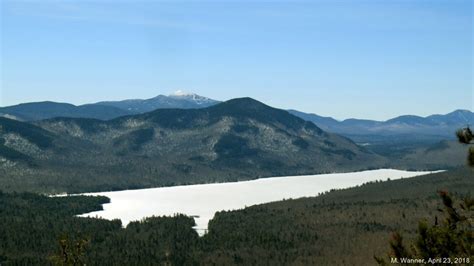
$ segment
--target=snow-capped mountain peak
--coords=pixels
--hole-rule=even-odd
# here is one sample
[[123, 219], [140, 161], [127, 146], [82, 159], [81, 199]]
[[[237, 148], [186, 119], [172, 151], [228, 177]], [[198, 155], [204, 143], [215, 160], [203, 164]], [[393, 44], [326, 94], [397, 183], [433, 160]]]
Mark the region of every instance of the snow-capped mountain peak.
[[221, 102], [192, 93], [189, 93], [182, 90], [178, 90], [168, 96], [166, 96], [161, 94], [155, 97], [147, 99], [142, 99], [128, 100], [118, 101], [100, 102], [96, 104], [111, 106], [128, 111], [129, 112], [138, 114], [139, 113], [151, 112], [157, 109], [167, 109], [171, 108], [184, 109], [191, 109], [208, 107], [217, 104]]
[[218, 102], [209, 98], [192, 93], [187, 92], [180, 90], [178, 90], [168, 96], [171, 98], [180, 99], [184, 100], [191, 101], [198, 105], [209, 105], [217, 103]]
[[184, 90], [178, 90], [168, 96], [171, 97], [184, 97], [193, 96], [197, 96], [196, 94], [183, 91]]

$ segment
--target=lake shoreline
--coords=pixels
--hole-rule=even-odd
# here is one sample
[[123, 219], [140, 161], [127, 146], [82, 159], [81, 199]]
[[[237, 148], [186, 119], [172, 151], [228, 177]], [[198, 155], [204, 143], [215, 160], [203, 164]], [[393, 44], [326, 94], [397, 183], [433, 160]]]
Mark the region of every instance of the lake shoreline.
[[111, 202], [103, 205], [104, 210], [78, 215], [84, 217], [98, 217], [108, 219], [120, 219], [125, 227], [130, 222], [153, 216], [170, 216], [180, 213], [194, 218], [196, 222], [195, 230], [201, 235], [207, 230], [208, 223], [214, 216], [215, 212], [241, 209], [250, 206], [289, 199], [317, 196], [332, 189], [343, 189], [358, 186], [368, 182], [391, 180], [414, 177], [443, 171], [418, 171], [414, 172], [394, 169], [379, 169], [356, 172], [276, 177], [270, 177], [244, 181], [205, 184], [185, 185], [170, 187], [149, 188], [106, 192], [99, 192], [76, 194], [90, 196], [105, 196], [110, 198]]

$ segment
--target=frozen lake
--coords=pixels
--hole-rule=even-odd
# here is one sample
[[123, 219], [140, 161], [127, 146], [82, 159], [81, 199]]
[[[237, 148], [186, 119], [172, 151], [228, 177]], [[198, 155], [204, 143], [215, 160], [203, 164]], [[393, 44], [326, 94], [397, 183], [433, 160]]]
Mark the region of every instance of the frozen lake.
[[335, 189], [353, 187], [370, 181], [405, 178], [427, 174], [432, 172], [413, 172], [389, 169], [380, 169], [358, 172], [314, 175], [265, 178], [248, 181], [168, 187], [93, 193], [87, 193], [83, 195], [102, 195], [111, 198], [111, 203], [104, 205], [104, 210], [84, 214], [80, 216], [101, 217], [107, 219], [121, 219], [124, 225], [130, 222], [151, 216], [168, 216], [179, 213], [185, 214], [189, 216], [195, 216], [196, 225], [195, 229], [201, 234], [205, 232], [209, 221], [217, 211], [240, 209], [248, 206], [287, 199], [315, 196], [319, 193]]

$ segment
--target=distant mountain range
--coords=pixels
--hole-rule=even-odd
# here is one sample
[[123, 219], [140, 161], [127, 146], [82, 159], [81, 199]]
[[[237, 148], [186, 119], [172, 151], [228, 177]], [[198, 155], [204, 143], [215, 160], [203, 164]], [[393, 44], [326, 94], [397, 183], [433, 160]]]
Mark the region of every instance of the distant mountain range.
[[47, 101], [43, 102], [26, 103], [7, 107], [0, 107], [0, 116], [23, 121], [35, 121], [58, 117], [89, 118], [104, 120], [108, 120], [127, 115], [144, 113], [159, 109], [175, 108], [184, 109], [205, 108], [219, 103], [219, 101], [214, 100], [191, 93], [186, 93], [182, 91], [177, 91], [169, 96], [159, 95], [150, 99], [137, 99], [118, 101], [107, 101], [77, 106], [66, 103], [59, 103]]
[[99, 102], [94, 105], [101, 105], [115, 107], [133, 113], [133, 114], [144, 113], [160, 109], [172, 108], [187, 109], [203, 108], [211, 106], [221, 102], [192, 93], [187, 93], [179, 90], [174, 93], [168, 96], [160, 95], [150, 99], [141, 100], [139, 99], [132, 100], [114, 101]]
[[[385, 121], [379, 121], [359, 119], [347, 119], [343, 121], [339, 121], [333, 118], [306, 113], [295, 110], [287, 110], [292, 114], [315, 124], [323, 130], [349, 137], [358, 142], [364, 142], [368, 140], [386, 139], [388, 137], [403, 139], [420, 138], [433, 140], [450, 139], [454, 138], [454, 131], [458, 128], [474, 124], [474, 113], [467, 110], [457, 110], [445, 115], [433, 115], [426, 117], [407, 115], [401, 116]], [[117, 101], [107, 101], [77, 106], [65, 103], [46, 102], [28, 103], [0, 108], [0, 116], [25, 121], [34, 121], [58, 117], [91, 118], [103, 120], [108, 120], [123, 116], [145, 113], [159, 109], [191, 109], [204, 108], [221, 103], [216, 100], [194, 94], [178, 91], [168, 96], [160, 95], [150, 99], [140, 99]]]
[[342, 121], [338, 121], [330, 117], [324, 117], [314, 114], [305, 113], [294, 110], [289, 110], [289, 112], [301, 118], [314, 123], [324, 130], [335, 133], [341, 134], [345, 136], [357, 138], [357, 137], [370, 135], [373, 136], [386, 136], [386, 137], [403, 135], [414, 138], [414, 134], [419, 135], [454, 138], [454, 133], [456, 129], [470, 125], [474, 125], [474, 113], [467, 110], [459, 110], [443, 115], [433, 115], [424, 117], [409, 115], [400, 116], [386, 121], [380, 121], [356, 119], [349, 119]]
[[43, 102], [26, 103], [7, 107], [0, 107], [0, 116], [22, 121], [34, 121], [58, 117], [90, 118], [105, 120], [108, 120], [114, 118], [131, 114], [131, 112], [118, 108], [110, 106], [91, 104], [77, 106], [66, 103], [59, 103], [47, 101]]
[[0, 117], [0, 187], [6, 190], [42, 188], [46, 190], [59, 192], [64, 191], [72, 192], [108, 190], [197, 183], [232, 181], [270, 176], [290, 175], [357, 170], [383, 167], [387, 163], [384, 158], [369, 151], [346, 138], [322, 130], [313, 124], [290, 114], [286, 111], [273, 108], [249, 98], [242, 98], [199, 109], [159, 109], [148, 113], [126, 116], [106, 121], [81, 118], [56, 118], [38, 121], [33, 124]]

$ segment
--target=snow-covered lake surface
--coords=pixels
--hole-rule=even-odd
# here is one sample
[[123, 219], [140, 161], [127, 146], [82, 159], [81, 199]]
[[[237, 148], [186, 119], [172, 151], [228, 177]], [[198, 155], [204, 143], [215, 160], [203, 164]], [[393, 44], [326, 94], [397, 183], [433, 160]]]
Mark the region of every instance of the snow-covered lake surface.
[[381, 169], [357, 172], [314, 175], [265, 178], [248, 181], [168, 187], [93, 193], [87, 193], [83, 195], [102, 195], [111, 198], [111, 203], [104, 205], [104, 210], [84, 214], [80, 216], [99, 217], [107, 219], [121, 219], [124, 226], [130, 222], [152, 216], [169, 216], [180, 213], [195, 217], [196, 225], [195, 229], [202, 235], [206, 230], [209, 220], [213, 218], [214, 214], [219, 211], [240, 209], [248, 206], [287, 199], [315, 196], [320, 192], [357, 186], [370, 181], [406, 178], [427, 174], [432, 172], [413, 172], [389, 169]]

